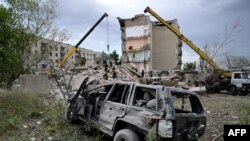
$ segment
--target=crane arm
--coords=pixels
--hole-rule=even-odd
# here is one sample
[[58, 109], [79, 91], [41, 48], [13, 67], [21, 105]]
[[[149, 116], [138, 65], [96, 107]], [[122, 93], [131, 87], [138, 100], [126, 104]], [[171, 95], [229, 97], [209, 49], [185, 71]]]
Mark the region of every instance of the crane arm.
[[177, 30], [172, 26], [169, 24], [162, 18], [149, 7], [147, 7], [144, 11], [145, 13], [148, 12], [163, 24], [177, 36], [183, 41], [190, 47], [198, 54], [199, 54], [201, 58], [207, 61], [213, 68], [224, 76], [226, 77], [230, 77], [231, 75], [231, 73], [229, 72], [227, 72], [222, 69], [214, 62], [212, 58], [211, 58], [203, 51], [193, 43], [186, 37]]
[[99, 24], [104, 18], [108, 16], [107, 12], [106, 14], [105, 12], [102, 16], [94, 25], [82, 38], [75, 46], [76, 47], [74, 47], [66, 54], [61, 62], [57, 64], [58, 69], [59, 68], [62, 68], [63, 67], [65, 63], [68, 59], [77, 49], [80, 45], [89, 35]]

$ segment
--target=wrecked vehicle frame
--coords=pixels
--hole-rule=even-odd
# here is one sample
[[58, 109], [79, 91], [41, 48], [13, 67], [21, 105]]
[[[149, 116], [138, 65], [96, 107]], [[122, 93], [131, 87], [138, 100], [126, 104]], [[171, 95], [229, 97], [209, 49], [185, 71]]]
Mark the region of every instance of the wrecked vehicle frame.
[[113, 137], [115, 141], [123, 140], [134, 141], [144, 140], [145, 136], [151, 129], [155, 130], [157, 139], [162, 140], [196, 140], [203, 134], [206, 126], [206, 116], [198, 96], [194, 93], [180, 88], [175, 88], [158, 85], [146, 85], [133, 82], [118, 82], [101, 86], [88, 90], [87, 85], [88, 77], [82, 83], [79, 89], [68, 101], [68, 106], [66, 112], [66, 119], [71, 122], [79, 121], [78, 124], [90, 123], [94, 127], [103, 132]]

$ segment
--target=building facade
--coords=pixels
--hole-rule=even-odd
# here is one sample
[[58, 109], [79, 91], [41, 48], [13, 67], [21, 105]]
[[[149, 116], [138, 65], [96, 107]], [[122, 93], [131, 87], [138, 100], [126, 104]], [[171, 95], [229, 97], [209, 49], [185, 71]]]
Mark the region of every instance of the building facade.
[[[180, 39], [166, 27], [160, 23], [155, 21], [151, 21], [149, 16], [141, 14], [134, 17], [130, 19], [125, 19], [117, 18], [120, 24], [122, 44], [122, 62], [130, 65], [135, 68], [140, 72], [143, 70], [147, 72], [152, 70], [163, 71], [167, 71], [170, 73], [177, 69], [181, 69], [182, 59], [181, 61], [182, 53], [182, 43]], [[170, 21], [166, 21], [177, 29], [180, 30], [176, 19]]]
[[[71, 49], [75, 46], [72, 46], [72, 45], [54, 41], [49, 40], [45, 39], [42, 39], [35, 43], [31, 48], [31, 53], [32, 55], [29, 60], [32, 61], [37, 61], [38, 63], [38, 68], [42, 66], [48, 68], [49, 66], [58, 64], [64, 57], [70, 49]], [[98, 52], [84, 48], [81, 48], [79, 47], [76, 52], [72, 54], [68, 60], [66, 62], [64, 67], [69, 67], [80, 66], [80, 59], [84, 57], [85, 57], [86, 61], [85, 66], [92, 66], [96, 64], [96, 59], [100, 54], [100, 52]]]

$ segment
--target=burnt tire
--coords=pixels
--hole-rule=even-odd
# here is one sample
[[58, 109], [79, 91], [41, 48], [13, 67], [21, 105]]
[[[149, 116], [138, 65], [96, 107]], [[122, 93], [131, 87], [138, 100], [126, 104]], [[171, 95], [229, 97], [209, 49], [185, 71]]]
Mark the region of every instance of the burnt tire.
[[120, 130], [116, 133], [113, 141], [140, 141], [140, 139], [136, 132], [132, 131], [134, 130], [126, 129], [122, 129]]
[[232, 95], [236, 95], [237, 93], [236, 87], [232, 86], [229, 88], [229, 93]]

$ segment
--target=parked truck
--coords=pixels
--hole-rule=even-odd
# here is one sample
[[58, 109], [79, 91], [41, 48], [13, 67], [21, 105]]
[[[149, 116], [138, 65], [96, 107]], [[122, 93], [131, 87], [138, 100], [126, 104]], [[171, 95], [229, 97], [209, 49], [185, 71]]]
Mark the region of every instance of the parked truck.
[[231, 94], [235, 95], [239, 93], [239, 94], [246, 95], [249, 93], [250, 89], [250, 75], [249, 71], [242, 71], [234, 72], [222, 69], [219, 65], [215, 64], [217, 63], [203, 51], [198, 47], [191, 41], [181, 33], [168, 23], [149, 7], [147, 7], [144, 11], [144, 12], [148, 12], [158, 20], [164, 25], [178, 37], [183, 41], [191, 48], [204, 60], [214, 68], [214, 73], [207, 77], [206, 81], [205, 79], [205, 84], [207, 92], [219, 92], [222, 90], [226, 90]]
[[201, 103], [198, 97], [195, 93], [179, 88], [172, 88], [159, 85], [146, 85], [133, 82], [117, 82], [97, 87], [92, 89], [88, 89], [88, 78], [85, 78], [78, 91], [69, 98], [66, 113], [66, 118], [69, 122], [83, 125], [87, 123], [106, 134], [112, 137], [114, 141], [140, 141], [145, 139], [146, 135], [153, 131], [157, 140], [197, 140], [204, 132], [206, 125], [206, 116]]

